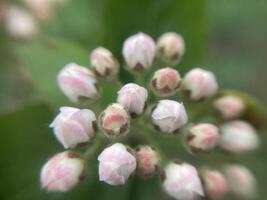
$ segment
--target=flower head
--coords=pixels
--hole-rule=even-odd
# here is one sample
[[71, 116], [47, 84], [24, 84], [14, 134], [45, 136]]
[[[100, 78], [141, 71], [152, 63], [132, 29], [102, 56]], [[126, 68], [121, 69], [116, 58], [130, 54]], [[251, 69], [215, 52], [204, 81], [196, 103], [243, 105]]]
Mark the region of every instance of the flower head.
[[129, 69], [136, 71], [141, 71], [141, 70], [150, 68], [153, 62], [155, 54], [156, 48], [155, 44], [153, 40], [149, 35], [143, 33], [139, 33], [134, 35], [133, 35], [126, 39], [123, 45], [123, 56]]
[[132, 116], [136, 116], [140, 115], [145, 111], [147, 98], [148, 98], [148, 93], [146, 89], [134, 83], [130, 83], [125, 85], [118, 91], [118, 95], [117, 102], [122, 105], [125, 109], [129, 111], [129, 112]]
[[76, 103], [82, 103], [80, 102], [95, 100], [98, 96], [99, 93], [98, 88], [97, 81], [95, 78], [94, 74], [88, 69], [84, 67], [80, 66], [75, 63], [70, 63], [65, 66], [59, 73], [57, 77], [59, 86], [63, 93], [72, 101]]
[[153, 124], [157, 127], [160, 131], [168, 133], [172, 133], [178, 130], [187, 123], [188, 118], [187, 115], [186, 111], [183, 104], [172, 100], [161, 100], [156, 106], [153, 110], [151, 115]]
[[111, 185], [120, 185], [125, 184], [128, 179], [135, 170], [136, 168], [136, 160], [134, 156], [131, 151], [132, 150], [127, 149], [127, 147], [120, 143], [117, 143], [103, 150], [103, 152], [98, 156], [99, 166], [99, 177], [100, 181], [103, 181]]
[[75, 147], [80, 144], [89, 142], [91, 140], [95, 133], [96, 125], [96, 117], [94, 113], [90, 110], [86, 109], [79, 109], [71, 107], [61, 107], [60, 112], [54, 120], [50, 125], [51, 128], [53, 128], [55, 136], [56, 136], [58, 140], [65, 148], [74, 147]]
[[64, 151], [66, 152], [59, 153], [54, 156], [48, 160], [48, 162], [42, 167], [41, 174], [41, 182], [42, 188], [46, 189], [48, 191], [56, 191], [65, 192], [70, 190], [78, 184], [81, 179], [84, 175], [84, 161], [78, 157], [79, 156], [69, 151]]

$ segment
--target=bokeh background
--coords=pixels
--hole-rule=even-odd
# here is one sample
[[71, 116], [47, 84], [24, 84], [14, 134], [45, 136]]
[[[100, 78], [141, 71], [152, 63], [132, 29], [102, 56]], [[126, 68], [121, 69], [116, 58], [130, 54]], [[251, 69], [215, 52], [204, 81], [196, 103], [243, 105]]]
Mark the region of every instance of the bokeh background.
[[[71, 192], [63, 194], [49, 194], [39, 188], [39, 170], [46, 160], [56, 152], [62, 151], [61, 145], [57, 143], [48, 126], [60, 105], [72, 105], [62, 94], [57, 87], [55, 76], [59, 69], [68, 62], [77, 62], [82, 65], [89, 66], [88, 54], [94, 47], [102, 45], [112, 50], [117, 57], [122, 61], [121, 50], [123, 40], [130, 35], [140, 31], [150, 34], [155, 39], [166, 31], [175, 31], [182, 34], [185, 38], [187, 52], [182, 62], [176, 67], [182, 75], [191, 68], [201, 66], [211, 70], [216, 74], [221, 88], [230, 88], [239, 89], [256, 97], [263, 103], [262, 110], [267, 104], [266, 80], [267, 70], [266, 63], [267, 41], [267, 28], [266, 24], [267, 14], [266, 0], [251, 1], [247, 0], [224, 1], [220, 0], [137, 0], [133, 1], [121, 0], [69, 0], [57, 9], [48, 21], [39, 23], [39, 35], [29, 40], [23, 40], [12, 37], [6, 30], [4, 19], [0, 23], [0, 132], [1, 136], [0, 145], [0, 199], [6, 200], [77, 199], [156, 199], [169, 199], [162, 193], [158, 178], [154, 178], [144, 181], [136, 177], [125, 186], [111, 187], [97, 181], [97, 172], [95, 158], [91, 158], [88, 162], [88, 176], [80, 185]], [[258, 152], [252, 155], [230, 158], [215, 152], [208, 156], [204, 156], [196, 161], [193, 157], [188, 156], [171, 140], [173, 148], [167, 150], [173, 156], [182, 157], [193, 163], [199, 164], [208, 163], [220, 165], [226, 160], [233, 159], [249, 167], [257, 177], [258, 183], [258, 196], [254, 199], [265, 199], [267, 192], [267, 161], [266, 132], [261, 131], [262, 146]], [[116, 94], [109, 85], [105, 85], [107, 91], [100, 103], [104, 105], [115, 100]], [[120, 75], [121, 82], [130, 82], [134, 78], [122, 69]], [[21, 5], [21, 1], [7, 1], [6, 2]], [[167, 139], [165, 147], [171, 146]], [[226, 199], [237, 199], [230, 196]]]

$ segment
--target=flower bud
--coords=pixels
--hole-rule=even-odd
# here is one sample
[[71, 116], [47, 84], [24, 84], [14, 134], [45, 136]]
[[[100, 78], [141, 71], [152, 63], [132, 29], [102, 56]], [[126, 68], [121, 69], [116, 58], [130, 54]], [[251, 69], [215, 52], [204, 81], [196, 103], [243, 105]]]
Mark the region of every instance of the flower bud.
[[217, 82], [215, 77], [213, 73], [199, 68], [195, 68], [188, 72], [185, 76], [182, 82], [181, 88], [186, 95], [191, 99], [194, 100], [200, 100], [211, 96], [215, 94], [218, 88]]
[[153, 40], [149, 35], [143, 33], [140, 33], [133, 35], [126, 39], [123, 45], [123, 56], [125, 60], [127, 65], [130, 70], [139, 71], [150, 68], [152, 64], [154, 59], [156, 46]]
[[48, 191], [56, 191], [65, 192], [70, 190], [75, 187], [84, 176], [84, 161], [77, 156], [79, 155], [73, 154], [75, 153], [68, 151], [64, 151], [66, 152], [59, 153], [54, 156], [50, 159], [48, 161], [42, 168], [41, 171], [41, 186]]
[[220, 135], [219, 136], [219, 131], [217, 127], [215, 125], [207, 123], [203, 123], [201, 124], [195, 125], [189, 129], [188, 133], [186, 135], [186, 140], [185, 142], [188, 150], [193, 154], [198, 153], [202, 151], [206, 151], [211, 149], [218, 143]]
[[225, 150], [232, 153], [246, 153], [255, 150], [259, 145], [259, 139], [256, 130], [248, 123], [244, 121], [238, 120], [230, 122], [229, 122], [221, 126], [221, 133], [222, 133], [220, 141], [220, 147]]
[[245, 109], [245, 105], [242, 99], [236, 96], [232, 96], [228, 95], [229, 96], [224, 96], [219, 98], [214, 101], [214, 108], [218, 111], [222, 118], [226, 119], [230, 119], [238, 117], [242, 114]]
[[125, 85], [118, 91], [118, 95], [117, 102], [123, 106], [126, 110], [128, 110], [132, 117], [133, 116], [138, 116], [142, 114], [145, 111], [148, 94], [147, 90], [145, 88], [133, 83], [130, 83]]
[[160, 131], [168, 133], [173, 133], [177, 131], [183, 126], [186, 124], [188, 119], [186, 111], [184, 107], [183, 103], [179, 103], [175, 101], [171, 100], [161, 100], [152, 111], [152, 121], [155, 127], [159, 129]]
[[95, 133], [96, 125], [96, 117], [94, 113], [90, 110], [86, 109], [79, 109], [71, 107], [61, 107], [60, 112], [54, 120], [50, 125], [51, 129], [52, 127], [54, 131], [54, 133], [60, 143], [66, 148], [73, 148], [81, 144], [89, 142], [93, 137]]
[[10, 35], [16, 38], [25, 39], [30, 39], [38, 32], [36, 23], [34, 19], [27, 11], [15, 6], [9, 6], [11, 7], [7, 7], [7, 8], [4, 20], [7, 31]]
[[90, 55], [91, 67], [97, 77], [105, 78], [109, 78], [114, 76], [118, 71], [118, 62], [111, 52], [107, 49], [102, 47], [97, 47], [99, 48], [94, 49]]
[[126, 134], [129, 130], [130, 121], [129, 120], [129, 116], [127, 112], [123, 107], [123, 106], [117, 103], [115, 103], [110, 105], [101, 113], [99, 118], [100, 126], [103, 130], [107, 137], [115, 137], [117, 136]]
[[164, 97], [169, 96], [175, 93], [180, 85], [181, 81], [181, 78], [179, 72], [174, 69], [168, 67], [159, 70], [155, 72], [153, 78], [152, 76], [151, 85], [152, 91], [158, 96], [162, 96]]
[[57, 77], [59, 86], [62, 91], [72, 102], [79, 103], [95, 100], [98, 96], [99, 94], [97, 82], [93, 73], [88, 69], [84, 67], [80, 66], [75, 63], [70, 63], [65, 66], [59, 73]]
[[98, 156], [99, 166], [99, 177], [100, 181], [103, 181], [111, 185], [120, 185], [125, 184], [128, 179], [134, 172], [136, 168], [136, 160], [133, 154], [130, 149], [127, 149], [124, 145], [120, 143], [117, 143], [103, 150], [101, 154]]
[[254, 176], [250, 171], [250, 170], [245, 167], [244, 166], [231, 164], [232, 165], [227, 165], [224, 169], [225, 175], [229, 185], [229, 190], [238, 197], [243, 198], [251, 199], [252, 198], [256, 195], [256, 181]]
[[157, 44], [157, 52], [158, 56], [161, 60], [167, 64], [169, 64], [173, 65], [178, 63], [181, 59], [185, 52], [185, 45], [184, 40], [182, 36], [176, 33], [172, 32], [169, 32], [165, 33], [158, 39]]
[[198, 175], [197, 171], [195, 167], [189, 164], [185, 163], [170, 163], [165, 169], [165, 176], [163, 182], [163, 187], [167, 194], [175, 199], [180, 200], [193, 200], [197, 198], [199, 196], [204, 196], [204, 194], [200, 179]]
[[160, 157], [157, 151], [153, 148], [149, 146], [141, 146], [136, 149], [137, 171], [137, 173], [142, 177], [147, 177], [153, 175], [157, 170], [160, 164]]
[[206, 194], [210, 199], [214, 200], [218, 200], [223, 199], [223, 198], [228, 191], [228, 185], [226, 180], [222, 173], [216, 170], [206, 169], [202, 171], [201, 176], [203, 184], [204, 190]]

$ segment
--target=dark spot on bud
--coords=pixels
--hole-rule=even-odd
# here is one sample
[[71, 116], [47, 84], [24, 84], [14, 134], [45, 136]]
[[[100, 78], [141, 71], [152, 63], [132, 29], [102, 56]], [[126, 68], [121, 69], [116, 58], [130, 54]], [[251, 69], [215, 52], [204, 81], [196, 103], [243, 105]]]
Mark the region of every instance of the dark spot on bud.
[[130, 112], [130, 114], [131, 118], [135, 118], [139, 116], [134, 112]]
[[189, 133], [186, 137], [186, 141], [188, 142], [192, 141], [195, 137], [195, 135], [191, 133]]
[[116, 133], [112, 130], [108, 129], [104, 129], [105, 133], [106, 132], [108, 136], [112, 137], [116, 136]]
[[140, 151], [141, 149], [142, 148], [138, 147], [137, 146], [136, 151]]
[[159, 48], [159, 52], [162, 54], [166, 53], [165, 52], [165, 48], [163, 46]]
[[108, 67], [106, 67], [105, 70], [105, 75], [106, 77], [110, 75], [111, 73], [111, 69]]
[[171, 93], [173, 90], [168, 86], [166, 86], [160, 89], [160, 93], [165, 94]]
[[172, 161], [176, 164], [182, 165], [183, 163], [184, 162], [178, 159], [176, 159]]
[[161, 131], [160, 127], [157, 125], [153, 124], [154, 128], [158, 131]]
[[102, 77], [102, 76], [97, 70], [95, 66], [93, 66], [91, 67], [94, 74], [98, 77]]
[[152, 79], [151, 84], [154, 89], [157, 90], [157, 81], [154, 77], [154, 79]]
[[153, 146], [149, 147], [154, 151], [157, 151], [157, 149]]
[[180, 132], [180, 128], [178, 128], [171, 133], [175, 134], [178, 134]]
[[143, 70], [145, 68], [139, 63], [137, 63], [133, 69], [134, 69], [134, 70], [139, 72]]
[[176, 60], [179, 59], [180, 55], [177, 51], [176, 53], [174, 53], [171, 57], [172, 60]]
[[189, 148], [191, 152], [191, 153], [196, 154], [200, 153], [201, 151], [202, 153], [202, 149], [197, 147], [190, 146]]
[[94, 85], [97, 91], [99, 92], [99, 87], [97, 83], [94, 83]]
[[78, 158], [79, 157], [78, 154], [77, 154], [73, 152], [68, 152], [68, 158]]
[[191, 91], [189, 90], [182, 90], [182, 93], [185, 97], [190, 98], [191, 96]]
[[126, 146], [126, 150], [132, 155], [135, 156], [135, 151], [131, 148], [128, 146]]
[[166, 175], [164, 171], [161, 169], [159, 171], [160, 178], [162, 182], [166, 179]]
[[83, 102], [87, 102], [91, 100], [89, 97], [83, 96], [78, 96], [77, 99], [78, 97], [78, 102], [83, 103]]
[[85, 173], [82, 173], [79, 177], [79, 181], [83, 181], [84, 180], [86, 176]]
[[83, 143], [78, 143], [77, 146], [79, 148], [84, 147], [89, 143], [87, 142], [81, 142]]
[[120, 130], [120, 134], [122, 134], [127, 131], [128, 127], [128, 123], [125, 123], [125, 124], [121, 126]]
[[93, 130], [96, 132], [98, 130], [98, 126], [96, 121], [93, 121], [92, 124]]
[[144, 112], [147, 108], [147, 100], [144, 104], [143, 111]]

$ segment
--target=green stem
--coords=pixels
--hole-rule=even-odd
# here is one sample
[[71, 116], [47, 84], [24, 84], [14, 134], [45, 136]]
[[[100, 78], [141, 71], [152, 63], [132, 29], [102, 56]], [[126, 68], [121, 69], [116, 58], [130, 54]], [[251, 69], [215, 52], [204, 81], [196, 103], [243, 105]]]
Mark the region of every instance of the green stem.
[[89, 146], [87, 150], [83, 153], [82, 157], [86, 160], [87, 160], [95, 155], [103, 145], [103, 141], [99, 138], [97, 138], [96, 137], [95, 142], [93, 146]]

